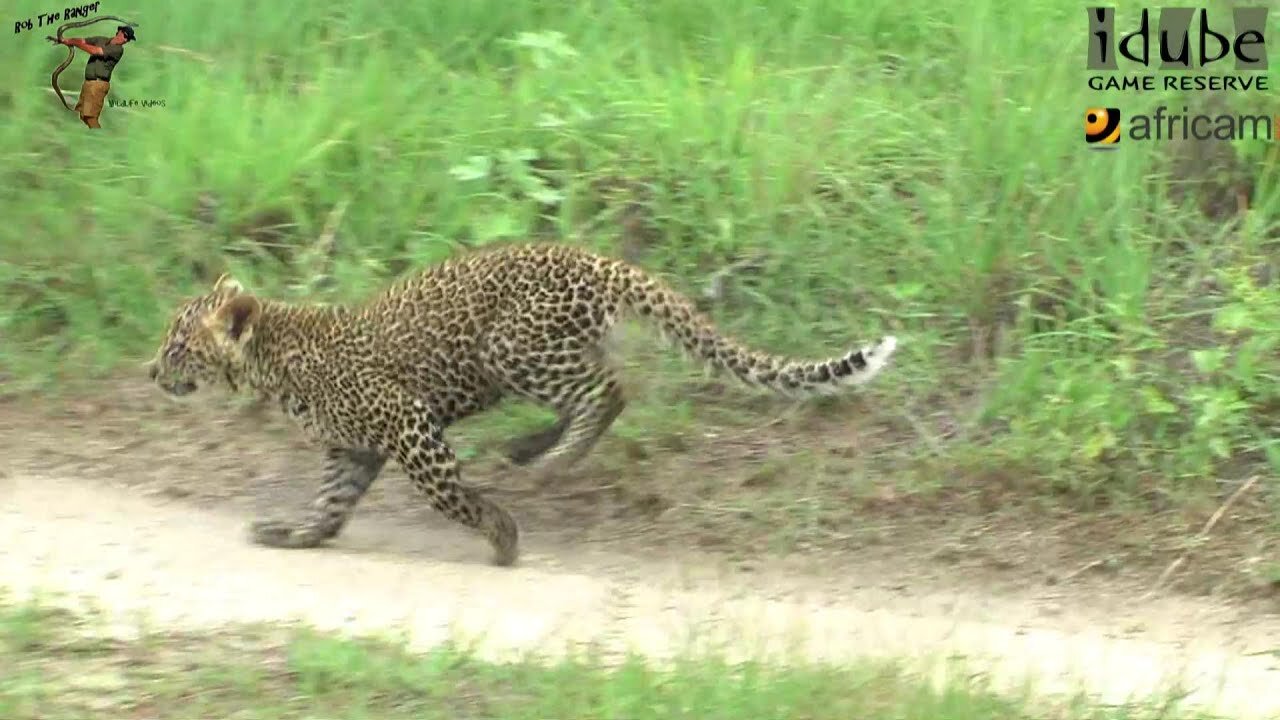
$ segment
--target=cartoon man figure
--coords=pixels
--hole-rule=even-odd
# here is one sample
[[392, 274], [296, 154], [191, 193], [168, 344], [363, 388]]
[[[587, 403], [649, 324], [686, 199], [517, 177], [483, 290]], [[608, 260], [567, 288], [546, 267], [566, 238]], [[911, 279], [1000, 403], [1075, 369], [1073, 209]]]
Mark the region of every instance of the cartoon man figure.
[[90, 56], [86, 64], [85, 78], [75, 109], [84, 123], [90, 128], [101, 128], [98, 119], [103, 107], [109, 90], [111, 74], [124, 55], [124, 45], [136, 39], [133, 29], [128, 26], [119, 26], [115, 35], [111, 37], [95, 36], [84, 38], [64, 38], [59, 41], [52, 38], [57, 43], [81, 49]]

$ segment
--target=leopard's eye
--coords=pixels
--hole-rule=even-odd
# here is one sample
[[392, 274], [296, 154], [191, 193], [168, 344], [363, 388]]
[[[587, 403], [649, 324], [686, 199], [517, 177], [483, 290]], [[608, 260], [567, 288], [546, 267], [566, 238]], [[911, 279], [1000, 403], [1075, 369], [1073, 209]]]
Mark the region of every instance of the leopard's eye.
[[176, 363], [186, 354], [186, 347], [182, 344], [175, 344], [170, 346], [166, 352], [166, 360], [171, 363]]

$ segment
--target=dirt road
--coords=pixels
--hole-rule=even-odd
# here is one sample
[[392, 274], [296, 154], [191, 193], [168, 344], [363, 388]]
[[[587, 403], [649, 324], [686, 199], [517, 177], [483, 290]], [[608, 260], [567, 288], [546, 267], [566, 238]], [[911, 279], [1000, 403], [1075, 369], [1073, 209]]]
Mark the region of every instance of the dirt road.
[[806, 577], [638, 561], [626, 557], [552, 545], [531, 534], [521, 564], [512, 570], [489, 567], [486, 543], [442, 522], [427, 528], [396, 526], [386, 518], [357, 517], [341, 540], [330, 548], [308, 551], [271, 550], [245, 542], [245, 517], [63, 478], [23, 476], [0, 479], [0, 584], [21, 593], [53, 589], [92, 599], [127, 624], [142, 610], [158, 626], [213, 627], [228, 622], [302, 620], [323, 628], [354, 630], [404, 629], [420, 648], [460, 635], [479, 638], [481, 651], [497, 658], [514, 651], [556, 652], [577, 643], [596, 643], [613, 650], [637, 650], [661, 659], [693, 642], [715, 644], [734, 655], [794, 654], [825, 661], [857, 656], [968, 657], [999, 684], [1017, 684], [1029, 676], [1043, 690], [1088, 689], [1110, 703], [1149, 693], [1180, 679], [1191, 701], [1237, 717], [1280, 717], [1280, 656], [1280, 621], [1245, 617], [1222, 605], [1170, 598], [1125, 606], [1110, 600], [1076, 608], [1033, 594], [993, 597], [951, 590], [903, 595], [880, 568], [846, 567], [820, 584]]

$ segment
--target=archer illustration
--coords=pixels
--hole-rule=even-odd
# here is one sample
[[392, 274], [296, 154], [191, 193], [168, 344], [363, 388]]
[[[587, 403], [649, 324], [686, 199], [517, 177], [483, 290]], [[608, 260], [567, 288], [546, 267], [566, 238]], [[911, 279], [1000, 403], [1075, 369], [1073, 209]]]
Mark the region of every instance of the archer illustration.
[[[81, 120], [90, 128], [100, 128], [99, 117], [109, 91], [112, 72], [123, 57], [125, 44], [137, 40], [133, 28], [138, 25], [113, 16], [99, 16], [88, 20], [66, 23], [58, 28], [56, 36], [46, 36], [52, 43], [68, 47], [68, 55], [53, 73], [51, 78], [54, 91], [67, 109], [77, 111]], [[58, 84], [58, 76], [74, 61], [75, 48], [79, 48], [90, 56], [86, 64], [84, 80], [77, 103], [73, 109], [67, 102]], [[63, 33], [68, 29], [85, 26], [105, 20], [113, 20], [120, 23], [114, 36], [94, 36], [83, 38], [64, 38]]]

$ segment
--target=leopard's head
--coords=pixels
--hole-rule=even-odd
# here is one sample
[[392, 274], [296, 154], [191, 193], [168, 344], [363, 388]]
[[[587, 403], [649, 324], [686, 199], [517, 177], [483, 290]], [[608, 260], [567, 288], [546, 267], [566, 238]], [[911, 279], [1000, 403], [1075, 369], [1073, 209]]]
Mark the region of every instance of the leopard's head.
[[236, 391], [242, 383], [245, 363], [245, 349], [251, 338], [262, 310], [261, 302], [227, 274], [216, 281], [211, 292], [188, 300], [180, 305], [155, 356], [147, 365], [151, 380], [167, 393], [176, 397], [188, 395], [202, 386], [225, 385]]

